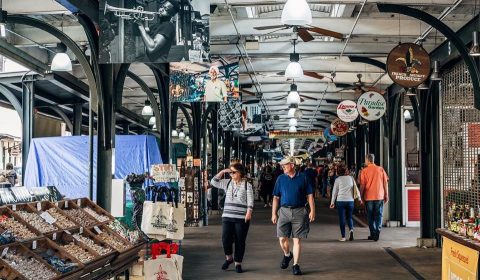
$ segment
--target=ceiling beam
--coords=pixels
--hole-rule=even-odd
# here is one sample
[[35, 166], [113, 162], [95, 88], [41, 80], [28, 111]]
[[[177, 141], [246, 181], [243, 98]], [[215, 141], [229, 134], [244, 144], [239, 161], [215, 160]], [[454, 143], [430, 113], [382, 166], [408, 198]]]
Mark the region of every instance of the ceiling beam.
[[[388, 3], [410, 5], [450, 5], [455, 1], [451, 0], [369, 0], [368, 3]], [[284, 4], [288, 0], [268, 0], [264, 1], [252, 0], [227, 0], [228, 4], [232, 6], [254, 6], [267, 5]], [[311, 4], [361, 4], [365, 1], [361, 0], [309, 0], [308, 3]], [[210, 0], [210, 5], [225, 5], [225, 0]]]

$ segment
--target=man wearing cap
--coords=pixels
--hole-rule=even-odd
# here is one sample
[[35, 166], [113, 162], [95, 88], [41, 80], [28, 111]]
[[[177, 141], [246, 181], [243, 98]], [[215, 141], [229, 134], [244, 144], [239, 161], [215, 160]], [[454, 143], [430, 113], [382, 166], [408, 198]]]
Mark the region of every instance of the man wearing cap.
[[206, 81], [205, 89], [204, 102], [227, 102], [227, 88], [225, 83], [218, 78], [219, 72], [219, 68], [216, 66], [210, 66], [209, 72], [210, 80]]
[[[300, 268], [299, 263], [301, 248], [301, 239], [306, 238], [309, 232], [309, 223], [315, 221], [315, 206], [313, 196], [313, 187], [308, 181], [305, 175], [295, 171], [294, 159], [291, 157], [287, 157], [280, 162], [284, 173], [277, 178], [273, 193], [272, 222], [277, 225], [277, 237], [279, 238], [280, 246], [284, 254], [280, 268], [286, 269], [293, 257], [294, 263], [292, 269], [294, 275], [302, 275]], [[290, 251], [289, 238], [293, 238], [293, 253]], [[307, 200], [310, 211], [306, 209]]]
[[146, 55], [150, 62], [167, 62], [169, 53], [175, 37], [175, 26], [172, 22], [172, 18], [180, 11], [180, 3], [176, 0], [166, 0], [161, 3], [158, 13], [160, 21], [158, 24], [154, 24], [149, 27], [149, 29], [144, 26], [145, 22], [140, 20], [137, 22], [141, 37], [144, 43]]

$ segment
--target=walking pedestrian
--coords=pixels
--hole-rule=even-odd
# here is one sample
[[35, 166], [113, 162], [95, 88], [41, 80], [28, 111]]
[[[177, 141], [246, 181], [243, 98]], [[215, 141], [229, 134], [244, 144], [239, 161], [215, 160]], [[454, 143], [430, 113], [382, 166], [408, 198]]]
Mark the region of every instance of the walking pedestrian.
[[[304, 175], [295, 171], [294, 159], [291, 156], [283, 159], [280, 163], [283, 169], [284, 173], [278, 177], [273, 191], [272, 222], [277, 225], [277, 237], [279, 238], [280, 246], [284, 254], [280, 268], [286, 269], [292, 259], [294, 260], [292, 270], [294, 275], [302, 275], [299, 264], [301, 248], [301, 240], [308, 237], [309, 229], [309, 223], [315, 221], [315, 206], [313, 196], [313, 188]], [[290, 251], [289, 238], [293, 238], [293, 253]], [[307, 200], [310, 211], [306, 208]]]
[[[212, 178], [211, 183], [213, 187], [219, 188], [224, 190], [226, 194], [226, 198], [222, 218], [222, 239], [223, 247], [226, 259], [221, 268], [226, 271], [231, 263], [235, 262], [235, 268], [237, 273], [242, 273], [242, 263], [245, 251], [245, 245], [253, 210], [254, 200], [253, 189], [251, 184], [246, 181], [246, 170], [242, 163], [232, 163], [229, 168], [222, 170]], [[226, 173], [230, 173], [231, 179], [222, 179]], [[233, 258], [233, 242], [235, 245], [235, 250]]]
[[[354, 232], [352, 215], [354, 208], [354, 188], [357, 188], [353, 177], [346, 174], [347, 170], [345, 166], [341, 165], [337, 169], [337, 174], [339, 176], [335, 179], [333, 191], [331, 201], [330, 208], [337, 207], [341, 236], [342, 237], [338, 240], [342, 242], [346, 241], [345, 224], [345, 217], [349, 228], [349, 241], [354, 241]], [[356, 189], [356, 190], [358, 194], [358, 189]]]
[[271, 166], [267, 165], [262, 173], [261, 177], [260, 178], [260, 193], [264, 202], [264, 208], [272, 206], [271, 201], [272, 203], [272, 195], [274, 184], [275, 184], [273, 171]]
[[388, 193], [388, 177], [384, 169], [373, 162], [375, 158], [374, 154], [367, 154], [365, 158], [365, 164], [368, 166], [361, 170], [360, 179], [360, 185], [362, 197], [365, 202], [370, 233], [369, 240], [379, 241], [379, 239], [382, 223], [383, 209], [384, 203], [387, 203], [389, 198]]

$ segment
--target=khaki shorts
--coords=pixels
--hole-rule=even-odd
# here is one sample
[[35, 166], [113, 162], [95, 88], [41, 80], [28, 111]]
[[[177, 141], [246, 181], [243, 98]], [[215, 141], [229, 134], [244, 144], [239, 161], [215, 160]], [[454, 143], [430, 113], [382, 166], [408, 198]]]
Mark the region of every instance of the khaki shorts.
[[279, 211], [277, 225], [277, 237], [298, 238], [307, 238], [309, 231], [309, 221], [308, 212], [305, 207], [293, 208], [281, 207]]

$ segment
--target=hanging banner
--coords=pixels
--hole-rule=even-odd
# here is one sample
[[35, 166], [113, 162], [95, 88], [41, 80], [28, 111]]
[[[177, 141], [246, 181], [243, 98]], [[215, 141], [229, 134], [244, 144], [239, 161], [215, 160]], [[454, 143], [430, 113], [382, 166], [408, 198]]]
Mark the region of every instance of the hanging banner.
[[343, 100], [337, 107], [337, 114], [338, 118], [345, 122], [351, 122], [357, 119], [358, 116], [357, 105], [354, 101], [348, 100]]
[[338, 118], [331, 123], [331, 130], [334, 135], [339, 136], [343, 136], [347, 134], [348, 133], [349, 125], [340, 119]]
[[357, 110], [361, 117], [369, 121], [374, 121], [379, 119], [385, 114], [386, 110], [386, 101], [383, 96], [376, 92], [370, 91], [360, 96], [357, 102]]
[[386, 65], [388, 74], [393, 82], [403, 87], [408, 88], [416, 87], [427, 80], [430, 74], [431, 69], [430, 68], [431, 61], [428, 53], [422, 46], [411, 43], [403, 43], [392, 49], [388, 56]]

